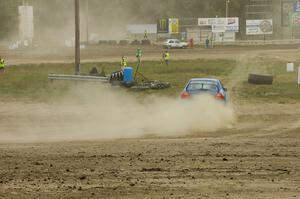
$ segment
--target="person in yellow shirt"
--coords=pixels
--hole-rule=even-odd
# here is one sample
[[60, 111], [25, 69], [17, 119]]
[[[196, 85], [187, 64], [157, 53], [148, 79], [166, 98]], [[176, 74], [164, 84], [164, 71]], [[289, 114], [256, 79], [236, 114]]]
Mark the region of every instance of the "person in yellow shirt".
[[121, 63], [120, 62], [121, 68], [123, 68], [127, 66], [127, 60], [125, 56], [122, 56]]
[[0, 73], [3, 73], [5, 70], [5, 63], [4, 59], [0, 57]]
[[167, 66], [169, 65], [170, 58], [170, 54], [167, 50], [164, 55], [164, 59]]

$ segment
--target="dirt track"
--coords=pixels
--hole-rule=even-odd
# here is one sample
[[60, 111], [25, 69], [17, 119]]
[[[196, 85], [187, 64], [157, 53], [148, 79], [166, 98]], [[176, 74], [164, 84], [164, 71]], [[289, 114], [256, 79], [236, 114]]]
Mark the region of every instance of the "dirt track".
[[[257, 46], [259, 47], [251, 46], [218, 46], [211, 49], [206, 49], [198, 47], [194, 49], [174, 49], [170, 50], [172, 60], [203, 59], [226, 59], [235, 60], [240, 56], [245, 55], [257, 55], [268, 58], [287, 61], [296, 61], [300, 59], [298, 58], [299, 50], [297, 44], [292, 46]], [[5, 46], [0, 47], [0, 55], [5, 58], [7, 64], [12, 65], [30, 63], [60, 63], [65, 62], [70, 63], [74, 62], [74, 52], [73, 48], [59, 47], [44, 47], [46, 48], [36, 47], [29, 49], [8, 50]], [[119, 62], [122, 55], [127, 56], [129, 61], [136, 61], [135, 52], [138, 47], [134, 46], [91, 46], [81, 50], [81, 58], [82, 62], [93, 62], [97, 61], [106, 62]], [[143, 53], [143, 60], [160, 60], [163, 49], [158, 46], [151, 46], [149, 47], [142, 47]]]
[[299, 138], [300, 124], [300, 104], [270, 104], [253, 106], [245, 105], [241, 106], [236, 110], [239, 118], [237, 123], [230, 128], [211, 132], [197, 132], [181, 138], [130, 139], [110, 140], [102, 140], [90, 142], [70, 142], [35, 144], [0, 144], [0, 198], [159, 198], [296, 198], [300, 198], [300, 142]]
[[1, 180], [0, 197], [7, 198], [263, 198], [300, 198], [299, 153], [299, 139], [291, 138], [278, 138], [273, 136], [265, 138], [245, 138], [231, 139], [225, 138], [203, 139], [199, 138], [191, 139], [124, 140], [77, 143], [1, 145]]
[[[300, 141], [299, 137], [300, 129], [300, 104], [265, 104], [255, 105], [246, 103], [235, 107], [239, 121], [230, 128], [219, 130], [215, 132], [199, 132], [179, 138], [126, 139], [118, 140], [102, 140], [90, 142], [69, 142], [38, 144], [0, 144], [0, 198], [169, 198], [300, 198]], [[234, 48], [209, 50], [197, 49], [193, 51], [188, 50], [184, 51], [178, 50], [173, 51], [174, 59], [210, 58], [215, 59], [220, 58], [231, 59], [248, 54], [274, 57], [281, 60], [298, 60], [297, 54], [299, 53], [297, 49], [258, 49], [247, 48], [243, 50]], [[8, 63], [15, 64], [22, 62], [72, 62], [72, 50], [62, 54], [55, 50], [46, 56], [42, 51], [27, 52], [19, 51], [15, 54], [6, 50]], [[96, 49], [90, 49], [83, 53], [83, 60], [119, 60], [119, 55], [123, 50], [112, 47], [106, 50]], [[145, 49], [146, 59], [160, 59], [160, 53], [154, 48]], [[135, 49], [131, 48], [129, 52], [133, 55]]]

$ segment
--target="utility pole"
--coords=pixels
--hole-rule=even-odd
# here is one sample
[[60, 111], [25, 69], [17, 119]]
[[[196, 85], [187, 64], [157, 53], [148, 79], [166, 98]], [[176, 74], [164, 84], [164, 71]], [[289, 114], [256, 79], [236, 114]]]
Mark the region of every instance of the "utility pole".
[[74, 0], [75, 6], [75, 73], [76, 75], [80, 74], [80, 22], [79, 9], [80, 5], [79, 4], [79, 0]]
[[228, 9], [230, 1], [231, 0], [226, 0], [226, 18], [228, 18]]
[[89, 0], [86, 0], [86, 32], [87, 40], [87, 44], [89, 44]]

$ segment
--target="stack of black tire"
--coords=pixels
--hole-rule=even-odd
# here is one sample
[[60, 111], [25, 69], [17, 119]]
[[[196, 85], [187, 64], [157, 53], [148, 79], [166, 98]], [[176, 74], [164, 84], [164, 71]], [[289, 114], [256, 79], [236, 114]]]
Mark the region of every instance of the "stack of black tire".
[[114, 72], [113, 72], [110, 77], [109, 82], [110, 80], [111, 85], [120, 85], [123, 80], [124, 74], [122, 70]]
[[142, 40], [141, 44], [144, 45], [151, 45], [151, 41], [147, 39], [143, 39], [145, 40]]
[[120, 40], [119, 43], [119, 45], [125, 46], [128, 45], [128, 41], [126, 40]]
[[274, 79], [272, 75], [265, 75], [253, 74], [249, 74], [248, 79], [248, 83], [262, 85], [269, 85], [273, 84], [273, 79]]
[[140, 45], [142, 43], [138, 40], [133, 40], [131, 43], [131, 45]]

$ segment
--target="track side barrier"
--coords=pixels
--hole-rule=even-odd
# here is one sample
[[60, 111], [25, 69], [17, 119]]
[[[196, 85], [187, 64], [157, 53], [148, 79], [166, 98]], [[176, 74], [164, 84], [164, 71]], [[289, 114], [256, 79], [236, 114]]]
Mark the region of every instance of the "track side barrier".
[[109, 82], [109, 78], [107, 77], [90, 76], [86, 75], [70, 75], [54, 74], [49, 74], [48, 77], [48, 79], [52, 81], [57, 80], [61, 80], [78, 81], [88, 81], [101, 82], [105, 83]]

